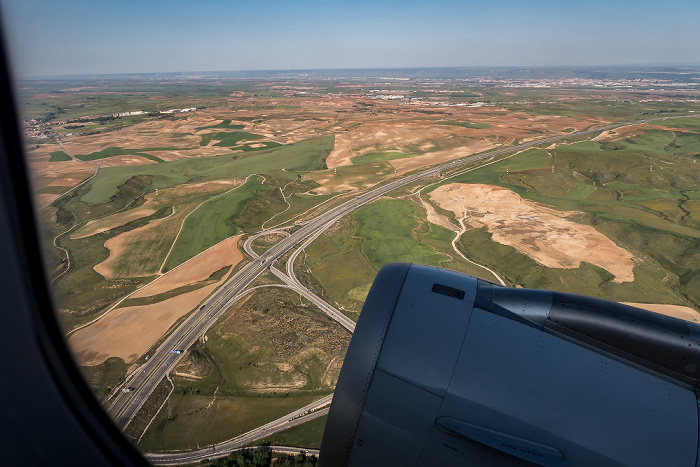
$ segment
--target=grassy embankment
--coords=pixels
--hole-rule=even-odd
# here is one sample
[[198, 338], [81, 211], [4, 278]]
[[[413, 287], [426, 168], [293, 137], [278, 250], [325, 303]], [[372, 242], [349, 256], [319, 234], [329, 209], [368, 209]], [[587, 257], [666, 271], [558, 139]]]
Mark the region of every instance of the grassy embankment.
[[328, 415], [317, 418], [292, 428], [282, 431], [270, 436], [257, 441], [251, 445], [269, 444], [275, 446], [290, 446], [311, 449], [319, 449]]

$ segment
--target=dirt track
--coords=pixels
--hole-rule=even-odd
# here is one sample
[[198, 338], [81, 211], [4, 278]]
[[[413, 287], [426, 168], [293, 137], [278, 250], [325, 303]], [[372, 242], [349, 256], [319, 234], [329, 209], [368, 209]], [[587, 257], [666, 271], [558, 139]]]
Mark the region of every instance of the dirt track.
[[486, 226], [491, 234], [494, 241], [511, 246], [543, 265], [552, 268], [578, 268], [582, 260], [605, 269], [615, 276], [614, 283], [634, 281], [634, 263], [632, 255], [592, 227], [576, 223], [566, 218], [573, 212], [560, 211], [522, 198], [514, 192], [501, 187], [491, 185], [454, 183], [442, 186], [430, 193], [430, 199], [443, 208], [453, 211], [460, 218], [466, 213], [470, 225], [477, 227]]

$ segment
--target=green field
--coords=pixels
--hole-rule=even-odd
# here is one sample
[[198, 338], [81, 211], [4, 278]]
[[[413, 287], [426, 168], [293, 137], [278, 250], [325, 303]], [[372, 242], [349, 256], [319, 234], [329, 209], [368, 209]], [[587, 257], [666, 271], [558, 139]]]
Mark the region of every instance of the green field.
[[244, 141], [256, 140], [264, 138], [263, 136], [244, 132], [235, 131], [233, 132], [219, 132], [215, 134], [213, 133], [202, 135], [202, 139], [199, 145], [204, 146], [208, 145], [211, 140], [218, 140], [218, 142], [214, 144], [214, 146], [227, 147], [236, 146], [239, 142]]
[[400, 200], [379, 200], [371, 204], [358, 209], [353, 216], [358, 224], [356, 235], [364, 239], [362, 246], [362, 252], [374, 267], [378, 269], [385, 264], [392, 262], [412, 262], [437, 266], [447, 258], [430, 247], [419, 242], [412, 234], [412, 230], [418, 226], [415, 207], [411, 202]]
[[300, 172], [325, 169], [324, 160], [333, 148], [334, 138], [330, 136], [311, 139], [269, 150], [257, 152], [249, 156], [225, 155], [202, 158], [195, 158], [141, 166], [112, 167], [101, 169], [88, 185], [88, 192], [80, 199], [86, 203], [98, 205], [106, 202], [117, 193], [117, 188], [135, 175], [149, 175], [153, 177], [153, 188], [163, 189], [189, 182], [194, 179], [205, 180], [244, 178], [254, 173], [294, 177]]
[[62, 151], [54, 151], [56, 152], [51, 152], [50, 155], [49, 162], [69, 161], [73, 160], [72, 159], [69, 155]]
[[231, 221], [246, 210], [246, 203], [258, 197], [260, 192], [269, 189], [262, 183], [259, 176], [251, 176], [247, 182], [237, 188], [211, 199], [200, 206], [187, 217], [181, 232], [166, 263], [164, 271], [172, 269], [205, 250], [225, 239], [238, 234], [238, 229]]
[[132, 149], [127, 149], [120, 147], [111, 147], [103, 150], [84, 155], [76, 155], [75, 157], [83, 161], [92, 161], [110, 157], [125, 155], [138, 156], [157, 162], [165, 162], [157, 156], [155, 156], [142, 151], [168, 150], [179, 149], [177, 148], [154, 148]]
[[447, 125], [464, 127], [468, 128], [481, 129], [486, 129], [491, 127], [491, 125], [484, 123], [459, 122], [459, 121], [438, 121], [434, 124], [443, 125]]
[[383, 153], [372, 153], [354, 157], [351, 158], [351, 162], [355, 165], [381, 161], [387, 161], [391, 160], [407, 158], [417, 156], [421, 154], [406, 154], [399, 152], [385, 152]]
[[198, 131], [208, 129], [220, 128], [227, 129], [241, 129], [245, 128], [245, 125], [237, 124], [231, 124], [231, 119], [225, 119], [218, 124], [209, 126], [197, 127], [196, 126], [195, 131]]

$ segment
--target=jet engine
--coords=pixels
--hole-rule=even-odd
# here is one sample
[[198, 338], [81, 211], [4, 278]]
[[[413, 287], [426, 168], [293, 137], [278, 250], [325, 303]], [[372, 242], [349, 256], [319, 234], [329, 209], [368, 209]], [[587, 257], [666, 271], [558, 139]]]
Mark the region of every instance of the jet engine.
[[411, 465], [420, 466], [451, 465], [498, 466], [535, 465], [554, 466], [698, 466], [698, 392], [700, 372], [700, 325], [602, 299], [551, 291], [504, 287], [463, 274], [421, 265], [394, 263], [382, 267], [370, 290], [348, 350], [328, 416], [319, 459], [323, 466]]

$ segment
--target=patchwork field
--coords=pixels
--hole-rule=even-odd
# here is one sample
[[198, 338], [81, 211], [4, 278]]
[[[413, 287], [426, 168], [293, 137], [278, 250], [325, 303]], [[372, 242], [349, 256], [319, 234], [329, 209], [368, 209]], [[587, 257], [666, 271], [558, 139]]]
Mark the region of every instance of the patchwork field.
[[118, 357], [128, 364], [132, 363], [145, 353], [177, 320], [192, 310], [211, 294], [219, 283], [217, 283], [150, 305], [117, 308], [95, 323], [73, 333], [68, 339], [68, 343], [78, 364], [84, 366], [93, 366], [101, 363], [110, 357]]
[[[552, 289], [614, 299], [697, 322], [700, 300], [700, 118], [673, 118], [700, 110], [697, 91], [554, 85], [540, 88], [449, 79], [368, 80], [296, 78], [263, 80], [239, 79], [197, 82], [136, 82], [28, 83], [22, 98], [34, 132], [27, 140], [27, 154], [42, 237], [42, 248], [58, 314], [67, 333], [109, 311], [103, 318], [70, 334], [69, 344], [97, 396], [103, 398], [173, 324], [190, 312], [246, 260], [238, 247], [248, 235], [270, 227], [292, 228], [370, 188], [422, 168], [485, 151], [554, 135], [574, 134], [568, 141], [536, 147], [418, 181], [349, 213], [308, 246], [293, 266], [303, 284], [356, 321], [377, 270], [388, 262], [407, 261], [443, 267], [514, 286]], [[142, 449], [186, 449], [227, 439], [333, 391], [350, 335], [291, 291], [267, 286], [230, 309], [188, 353], [172, 375], [175, 386], [169, 410], [160, 411], [140, 443]], [[317, 447], [324, 419], [269, 439]], [[597, 125], [660, 117], [666, 118], [577, 137], [574, 133]], [[149, 410], [154, 414], [171, 388], [166, 380]], [[275, 242], [263, 238], [253, 246], [259, 254]], [[255, 284], [275, 285], [270, 274]], [[379, 91], [411, 98], [387, 99]], [[111, 112], [141, 112], [117, 117]]]
[[[130, 295], [130, 299], [153, 297], [156, 303], [133, 306], [123, 306], [115, 309], [95, 323], [74, 332], [68, 340], [78, 364], [88, 366], [97, 365], [111, 357], [118, 357], [128, 364], [132, 363], [147, 351], [176, 321], [199, 305], [221, 282], [223, 277], [213, 280], [206, 281], [223, 268], [227, 271], [241, 261], [243, 257], [237, 246], [238, 237], [233, 237], [220, 243]], [[191, 284], [200, 286], [194, 290], [182, 289]], [[173, 297], [169, 292], [175, 292]]]

